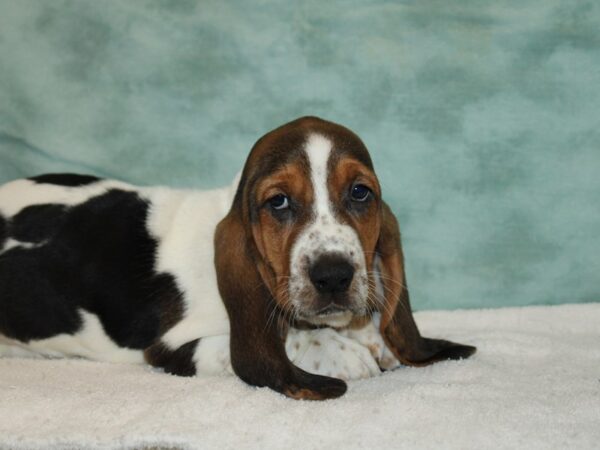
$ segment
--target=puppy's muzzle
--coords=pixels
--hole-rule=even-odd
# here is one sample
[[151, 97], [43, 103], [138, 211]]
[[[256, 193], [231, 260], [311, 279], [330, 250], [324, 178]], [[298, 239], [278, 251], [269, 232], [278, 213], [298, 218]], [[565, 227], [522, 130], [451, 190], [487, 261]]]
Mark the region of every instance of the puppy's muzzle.
[[326, 254], [319, 257], [312, 265], [309, 269], [309, 277], [313, 285], [319, 294], [326, 296], [337, 297], [347, 292], [353, 280], [355, 269], [343, 256], [336, 254]]

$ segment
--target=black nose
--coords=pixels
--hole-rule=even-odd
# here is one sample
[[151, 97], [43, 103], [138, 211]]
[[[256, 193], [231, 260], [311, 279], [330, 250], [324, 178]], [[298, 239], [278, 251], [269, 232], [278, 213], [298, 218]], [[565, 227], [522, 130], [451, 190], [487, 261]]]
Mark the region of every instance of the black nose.
[[354, 268], [346, 259], [339, 255], [323, 255], [309, 268], [309, 278], [319, 293], [328, 293], [332, 294], [345, 292], [351, 284], [354, 273]]

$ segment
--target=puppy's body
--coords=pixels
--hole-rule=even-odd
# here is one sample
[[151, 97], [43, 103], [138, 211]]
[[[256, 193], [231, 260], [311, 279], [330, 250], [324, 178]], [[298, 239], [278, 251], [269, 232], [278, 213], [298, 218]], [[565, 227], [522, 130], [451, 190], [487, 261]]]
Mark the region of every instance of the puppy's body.
[[[213, 235], [217, 224], [229, 211], [238, 181], [225, 188], [205, 191], [184, 190], [156, 187], [138, 187], [116, 181], [76, 175], [49, 175], [7, 183], [0, 190], [0, 354], [11, 355], [79, 356], [101, 361], [141, 363], [146, 360], [173, 373], [184, 375], [232, 372], [229, 354], [229, 320], [218, 291], [214, 263]], [[349, 379], [370, 376], [378, 372], [377, 358], [383, 359], [385, 346], [372, 326], [359, 339], [333, 330], [295, 330], [288, 334], [286, 346], [290, 359], [300, 366], [317, 373]]]
[[420, 367], [441, 360], [469, 357], [476, 348], [421, 336], [411, 313], [398, 222], [384, 201], [368, 150], [358, 136], [342, 126], [312, 117], [295, 120], [264, 135], [252, 148], [238, 182], [227, 188], [203, 192], [141, 187], [79, 175], [48, 175], [9, 183], [0, 189], [0, 341], [52, 356], [72, 355], [110, 361], [146, 362], [178, 375], [232, 371], [250, 385], [267, 386], [296, 399], [323, 399], [341, 396], [348, 386], [341, 380], [368, 376], [401, 363]]

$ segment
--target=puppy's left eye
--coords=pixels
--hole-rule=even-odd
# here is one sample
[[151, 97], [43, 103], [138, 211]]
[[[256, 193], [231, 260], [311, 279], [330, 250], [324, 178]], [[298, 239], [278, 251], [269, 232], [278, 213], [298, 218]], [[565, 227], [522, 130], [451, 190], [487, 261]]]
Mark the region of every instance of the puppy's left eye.
[[284, 210], [289, 208], [289, 199], [286, 195], [280, 194], [278, 194], [268, 200], [269, 205], [275, 210], [279, 211]]
[[366, 186], [361, 184], [357, 184], [352, 187], [350, 195], [353, 201], [361, 202], [365, 202], [369, 198], [371, 194], [371, 190]]

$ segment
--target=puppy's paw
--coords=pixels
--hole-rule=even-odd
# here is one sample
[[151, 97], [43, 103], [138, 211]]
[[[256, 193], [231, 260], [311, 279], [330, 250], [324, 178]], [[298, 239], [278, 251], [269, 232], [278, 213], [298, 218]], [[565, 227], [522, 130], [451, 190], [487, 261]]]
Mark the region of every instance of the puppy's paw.
[[363, 326], [362, 328], [341, 330], [339, 333], [343, 336], [359, 343], [368, 348], [374, 358], [382, 370], [391, 370], [398, 367], [400, 363], [386, 345], [378, 329], [379, 320], [379, 316], [375, 315], [373, 319]]
[[290, 360], [297, 366], [306, 371], [326, 376], [348, 380], [367, 378], [377, 375], [381, 372], [376, 360], [368, 347], [350, 338], [343, 336], [334, 329], [323, 328], [314, 330], [290, 330], [286, 343], [286, 351]]

